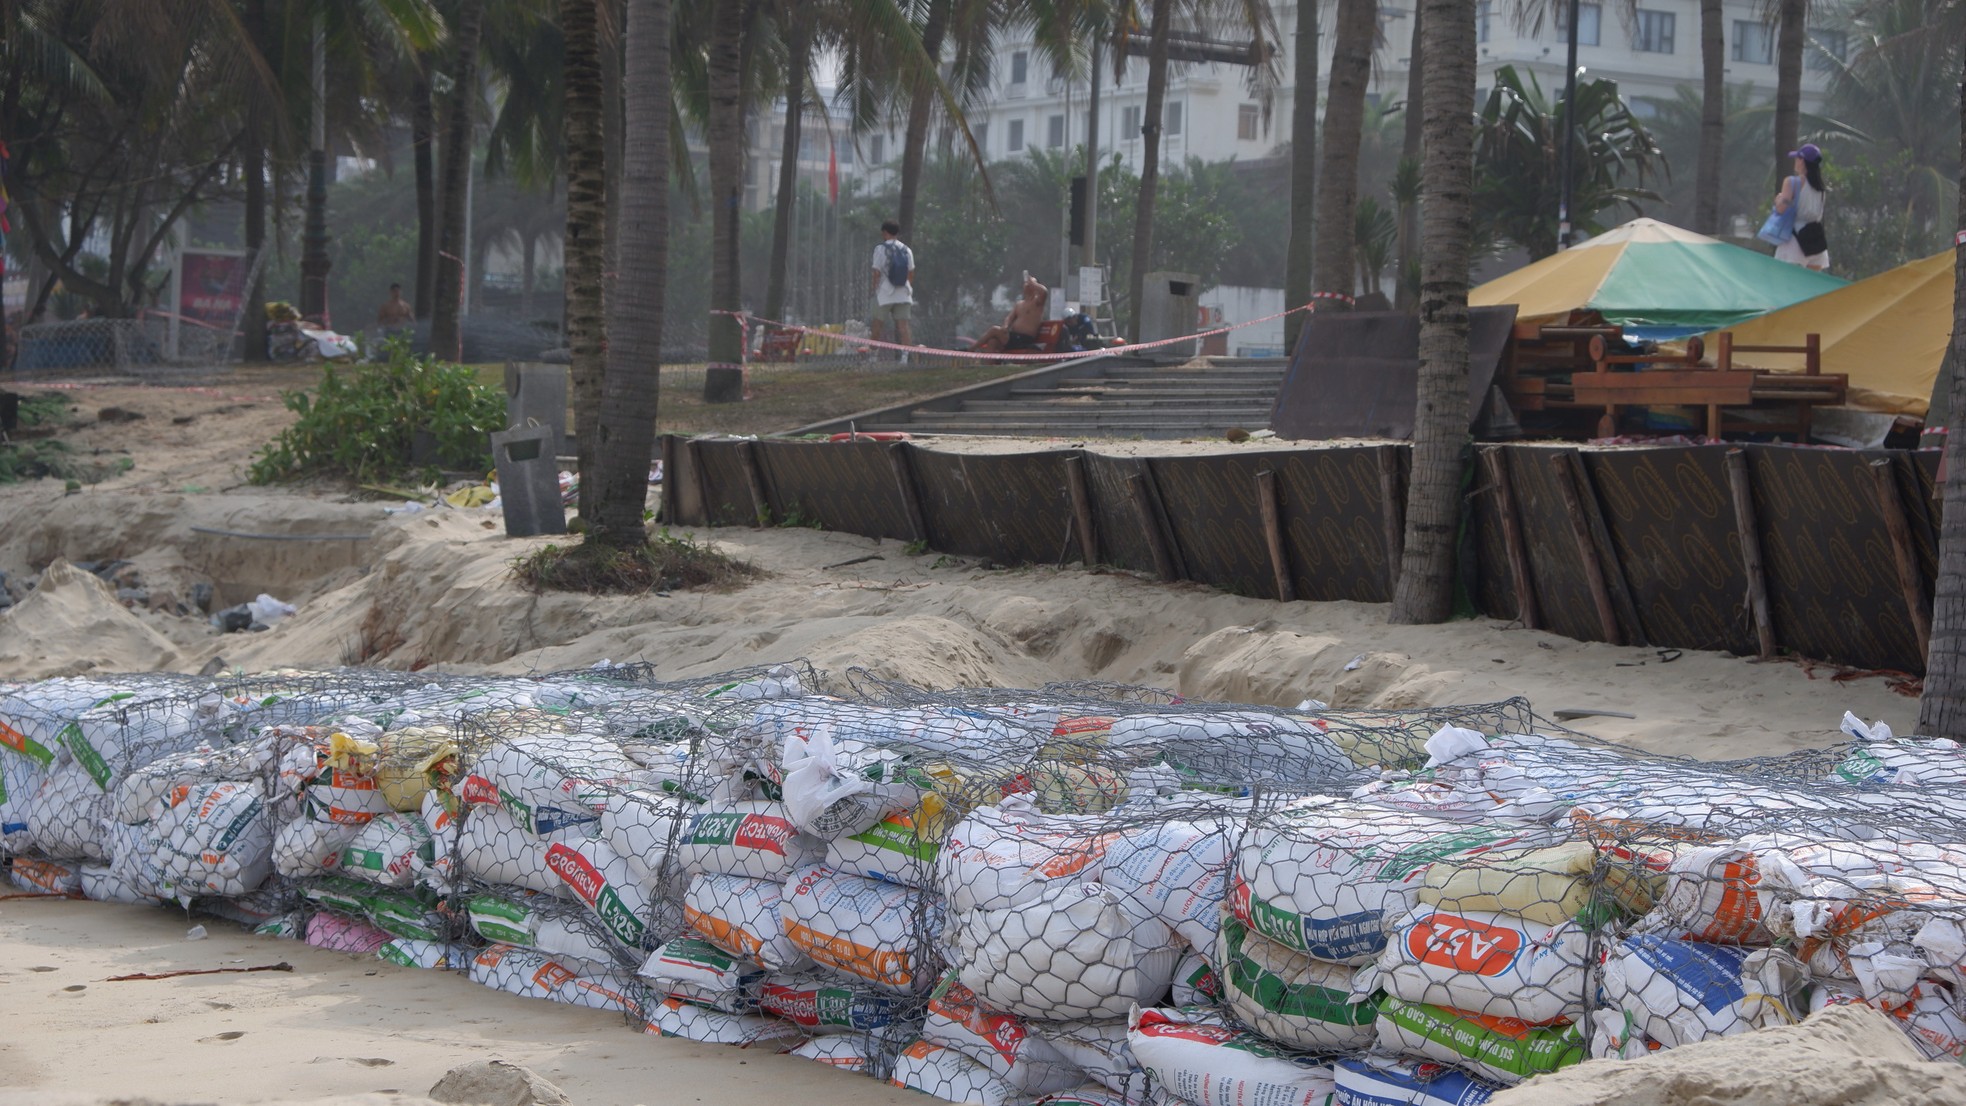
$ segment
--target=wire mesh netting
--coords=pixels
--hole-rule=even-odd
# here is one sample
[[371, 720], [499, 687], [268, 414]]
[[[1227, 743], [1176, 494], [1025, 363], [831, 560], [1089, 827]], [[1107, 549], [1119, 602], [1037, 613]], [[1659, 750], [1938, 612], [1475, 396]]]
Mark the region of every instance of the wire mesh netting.
[[960, 1102], [1013, 1103], [1479, 1102], [1496, 1088], [1593, 1057], [1628, 1057], [1801, 1019], [1829, 1005], [1864, 1004], [1886, 1013], [1929, 1058], [1958, 1061], [1966, 1044], [1966, 753], [1952, 743], [1895, 738], [1846, 718], [1852, 742], [1790, 757], [1704, 763], [1643, 754], [1544, 723], [1521, 701], [1407, 712], [1188, 703], [1160, 690], [1097, 684], [934, 692], [850, 672], [831, 680], [799, 663], [664, 683], [643, 666], [510, 678], [339, 672], [217, 680], [167, 676], [58, 680], [0, 688], [0, 842], [21, 891], [197, 906], [282, 936], [440, 970], [510, 993], [618, 1012], [636, 1031], [792, 1053]]

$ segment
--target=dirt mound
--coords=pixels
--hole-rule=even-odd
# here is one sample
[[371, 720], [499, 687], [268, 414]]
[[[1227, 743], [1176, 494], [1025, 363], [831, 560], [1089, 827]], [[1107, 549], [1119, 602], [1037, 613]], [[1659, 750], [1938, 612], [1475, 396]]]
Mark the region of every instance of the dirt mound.
[[134, 672], [178, 669], [185, 659], [175, 645], [116, 600], [115, 593], [101, 580], [72, 566], [65, 560], [55, 560], [42, 574], [39, 585], [26, 599], [0, 615], [0, 671], [28, 679], [102, 672]]

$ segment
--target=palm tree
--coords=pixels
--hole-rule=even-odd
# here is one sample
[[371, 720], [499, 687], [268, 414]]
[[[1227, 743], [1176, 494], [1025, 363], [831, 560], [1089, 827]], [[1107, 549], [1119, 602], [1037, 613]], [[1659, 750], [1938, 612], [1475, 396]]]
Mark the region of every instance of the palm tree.
[[1811, 0], [1771, 0], [1769, 14], [1777, 23], [1776, 59], [1777, 71], [1774, 124], [1774, 180], [1778, 181], [1790, 174], [1792, 161], [1787, 152], [1798, 147], [1801, 86], [1807, 18]]
[[[1918, 728], [1921, 734], [1958, 740], [1966, 737], [1966, 447], [1959, 436], [1947, 436], [1944, 463], [1946, 474], [1935, 600]], [[1949, 411], [1966, 411], [1966, 247], [1955, 251], [1955, 295]], [[1966, 196], [1966, 82], [1961, 82], [1958, 107], [1960, 135], [1958, 181], [1961, 196]], [[1959, 234], [1966, 241], [1966, 203], [1960, 203]]]
[[[563, 42], [563, 89], [567, 206], [564, 242], [565, 337], [570, 356], [570, 381], [575, 412], [575, 447], [580, 473], [594, 471], [597, 422], [606, 363], [603, 275], [605, 246], [606, 176], [600, 48], [598, 35], [597, 0], [560, 0], [560, 19]], [[598, 505], [598, 489], [583, 479], [578, 507], [582, 518], [590, 518]]]
[[1708, 235], [1718, 234], [1720, 226], [1720, 200], [1726, 127], [1725, 53], [1722, 0], [1701, 0], [1700, 13], [1702, 77], [1700, 127], [1696, 176], [1693, 230]]
[[[711, 318], [709, 322], [709, 359], [714, 368], [741, 364], [743, 355], [741, 322], [733, 313], [741, 310], [740, 234], [744, 153], [745, 33], [749, 0], [716, 0], [709, 33], [707, 65], [707, 135], [712, 217]], [[714, 371], [706, 377], [706, 398], [722, 382]]]
[[[1317, 142], [1316, 113], [1319, 68], [1318, 27], [1319, 15], [1318, 0], [1298, 0], [1294, 44], [1294, 84], [1291, 153], [1290, 224], [1285, 281], [1286, 307], [1299, 307], [1310, 301], [1315, 241]], [[1285, 322], [1285, 351], [1293, 351], [1306, 318], [1302, 312], [1290, 315]]]
[[478, 100], [478, 57], [485, 12], [485, 0], [460, 0], [453, 30], [456, 59], [452, 75], [453, 85], [443, 139], [440, 197], [442, 207], [437, 278], [434, 290], [430, 338], [431, 351], [437, 356], [462, 359], [460, 315], [462, 307], [463, 258], [468, 249], [465, 239], [465, 193], [471, 158], [474, 107]]
[[596, 451], [598, 495], [589, 540], [619, 549], [643, 544], [648, 472], [658, 408], [667, 254], [671, 80], [670, 0], [629, 0], [624, 77], [625, 117], [623, 191], [619, 211], [621, 250], [616, 290], [608, 305], [610, 339]]
[[785, 105], [779, 176], [774, 207], [773, 241], [764, 314], [768, 319], [784, 320], [786, 276], [805, 112], [805, 93], [811, 83], [812, 47], [818, 6], [809, 0], [792, 0], [780, 13], [785, 25], [787, 56], [784, 97]]
[[1354, 289], [1355, 270], [1353, 226], [1358, 195], [1359, 146], [1364, 120], [1366, 93], [1378, 31], [1376, 0], [1339, 0], [1322, 144], [1322, 164], [1317, 201], [1317, 237], [1319, 246], [1313, 270], [1314, 290], [1348, 294]]
[[1425, 7], [1424, 144], [1420, 316], [1420, 366], [1403, 553], [1391, 611], [1391, 622], [1412, 624], [1444, 622], [1452, 612], [1455, 537], [1459, 522], [1459, 501], [1469, 424], [1467, 300], [1473, 216], [1472, 136], [1470, 123], [1475, 82], [1473, 4], [1466, 0], [1420, 0]]

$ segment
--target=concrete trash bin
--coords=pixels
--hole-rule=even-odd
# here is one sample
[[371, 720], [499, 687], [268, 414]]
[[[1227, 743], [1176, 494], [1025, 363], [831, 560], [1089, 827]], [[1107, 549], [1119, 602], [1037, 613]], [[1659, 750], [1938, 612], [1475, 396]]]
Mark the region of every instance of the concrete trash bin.
[[491, 433], [490, 438], [494, 456], [506, 532], [513, 537], [563, 534], [568, 531], [559, 487], [554, 428], [547, 425], [532, 425]]
[[[1140, 340], [1144, 343], [1195, 333], [1199, 314], [1200, 281], [1194, 274], [1170, 272], [1150, 272], [1145, 276], [1141, 306]], [[1198, 345], [1196, 341], [1174, 343], [1144, 352], [1146, 356], [1161, 360], [1184, 361], [1196, 356]]]
[[507, 426], [527, 426], [537, 423], [551, 427], [555, 433], [553, 456], [569, 456], [573, 452], [568, 430], [569, 368], [563, 365], [528, 362], [506, 362], [504, 380], [507, 397]]

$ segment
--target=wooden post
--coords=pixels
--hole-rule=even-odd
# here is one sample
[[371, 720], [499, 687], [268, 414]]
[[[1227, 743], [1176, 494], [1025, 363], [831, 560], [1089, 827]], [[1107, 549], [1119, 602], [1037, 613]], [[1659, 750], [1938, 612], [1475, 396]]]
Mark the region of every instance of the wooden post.
[[753, 507], [753, 528], [762, 528], [770, 524], [771, 508], [765, 493], [758, 454], [759, 442], [749, 441], [742, 444], [740, 457]]
[[1150, 473], [1144, 469], [1128, 477], [1129, 490], [1138, 523], [1147, 542], [1158, 573], [1163, 581], [1172, 582], [1180, 579], [1166, 535], [1160, 524], [1153, 500], [1155, 489], [1149, 485]]
[[1731, 448], [1724, 457], [1742, 555], [1743, 570], [1747, 580], [1749, 608], [1756, 631], [1759, 658], [1766, 660], [1774, 656], [1776, 646], [1749, 474], [1745, 451]]
[[694, 482], [698, 492], [701, 517], [700, 525], [707, 527], [716, 525], [712, 504], [712, 494], [706, 465], [704, 464], [700, 439], [690, 439], [686, 445], [694, 477]]
[[1294, 587], [1281, 528], [1280, 511], [1274, 471], [1264, 470], [1255, 474], [1257, 500], [1272, 569], [1277, 599], [1282, 602], [1295, 601]]
[[1869, 466], [1875, 482], [1879, 506], [1893, 550], [1901, 591], [1915, 634], [1920, 655], [1928, 653], [1930, 636], [1930, 610], [1896, 479], [1894, 461], [1888, 457], [1870, 461]]
[[1389, 603], [1396, 593], [1403, 560], [1405, 518], [1406, 480], [1400, 464], [1399, 446], [1383, 446], [1378, 449], [1382, 503], [1382, 527], [1386, 561], [1386, 576], [1387, 598]]
[[[1816, 376], [1821, 374], [1821, 339], [1819, 333], [1810, 333], [1805, 336], [1805, 375]], [[1810, 439], [1813, 423], [1813, 403], [1800, 403], [1798, 416], [1799, 428], [1798, 445], [1807, 445]]]
[[674, 434], [663, 434], [660, 439], [660, 450], [663, 472], [660, 505], [661, 522], [666, 526], [679, 525], [678, 512], [677, 440]]
[[1589, 528], [1569, 451], [1560, 451], [1551, 456], [1556, 480], [1604, 638], [1610, 644], [1623, 645], [1623, 638], [1613, 605], [1604, 567]]
[[918, 487], [914, 479], [905, 443], [897, 442], [887, 447], [887, 455], [895, 476], [897, 490], [913, 536], [912, 541], [927, 543], [928, 535]]
[[1612, 540], [1590, 477], [1580, 452], [1571, 449], [1568, 456], [1575, 486], [1579, 493], [1579, 504], [1605, 576], [1607, 587], [1614, 609], [1629, 640], [1628, 644], [1643, 646], [1648, 644], [1642, 621], [1623, 571], [1617, 548]]
[[1495, 506], [1501, 522], [1503, 540], [1511, 571], [1512, 587], [1517, 599], [1516, 617], [1528, 629], [1538, 629], [1537, 609], [1529, 565], [1505, 457], [1501, 447], [1488, 447], [1480, 450], [1481, 459], [1488, 471], [1496, 500]]
[[1082, 456], [1072, 455], [1063, 459], [1068, 493], [1075, 519], [1083, 564], [1088, 568], [1099, 563], [1099, 549]]

